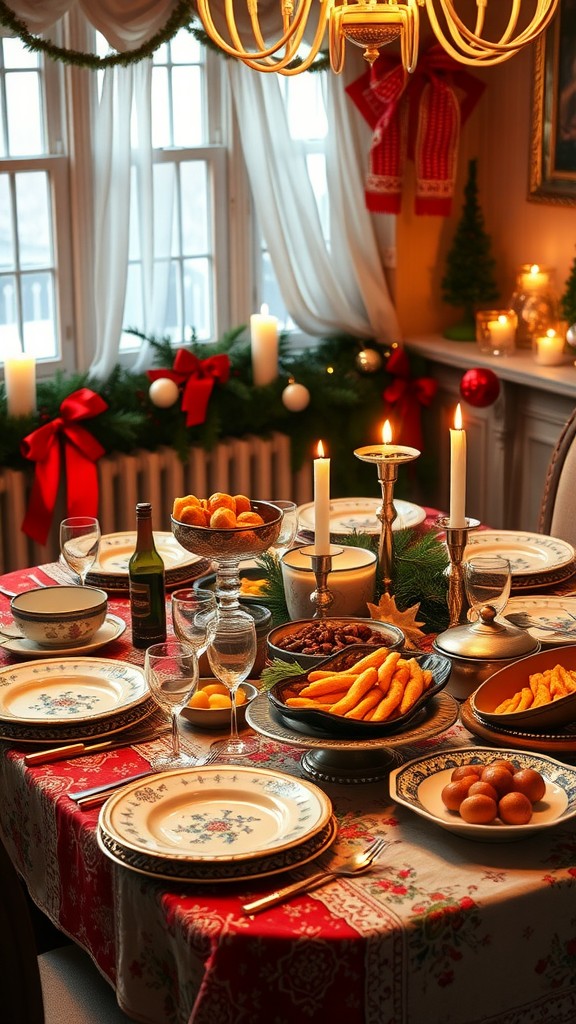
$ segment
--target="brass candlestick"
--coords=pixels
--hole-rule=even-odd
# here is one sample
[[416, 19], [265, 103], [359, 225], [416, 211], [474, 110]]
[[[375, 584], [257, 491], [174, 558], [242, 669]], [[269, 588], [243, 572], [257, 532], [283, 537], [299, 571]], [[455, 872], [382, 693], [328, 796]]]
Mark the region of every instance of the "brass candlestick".
[[467, 622], [467, 613], [470, 606], [466, 595], [462, 567], [462, 561], [468, 538], [469, 531], [477, 529], [480, 525], [480, 520], [465, 518], [466, 527], [451, 527], [449, 516], [441, 516], [436, 519], [436, 525], [446, 533], [446, 543], [450, 559], [448, 592], [447, 599], [449, 615], [449, 626], [452, 627]]
[[382, 589], [386, 594], [391, 595], [393, 590], [392, 581], [393, 549], [393, 523], [397, 515], [393, 500], [394, 486], [397, 479], [399, 464], [412, 461], [420, 456], [420, 451], [412, 448], [389, 444], [365, 446], [354, 451], [355, 456], [362, 461], [376, 464], [383, 502], [376, 511], [381, 527], [378, 550], [378, 563]]
[[317, 554], [313, 545], [300, 548], [300, 553], [310, 557], [312, 568], [316, 581], [316, 589], [310, 594], [310, 600], [315, 606], [314, 618], [322, 618], [326, 616], [334, 601], [334, 596], [328, 587], [328, 577], [332, 569], [332, 556], [342, 553], [342, 547], [330, 544], [329, 554]]

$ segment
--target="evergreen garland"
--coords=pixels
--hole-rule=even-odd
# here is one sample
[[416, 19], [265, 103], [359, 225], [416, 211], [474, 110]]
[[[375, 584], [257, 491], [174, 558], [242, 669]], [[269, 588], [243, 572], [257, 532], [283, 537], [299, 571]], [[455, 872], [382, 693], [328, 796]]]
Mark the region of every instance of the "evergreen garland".
[[569, 275], [565, 283], [564, 290], [560, 300], [560, 307], [562, 315], [569, 327], [576, 323], [576, 256], [572, 262]]

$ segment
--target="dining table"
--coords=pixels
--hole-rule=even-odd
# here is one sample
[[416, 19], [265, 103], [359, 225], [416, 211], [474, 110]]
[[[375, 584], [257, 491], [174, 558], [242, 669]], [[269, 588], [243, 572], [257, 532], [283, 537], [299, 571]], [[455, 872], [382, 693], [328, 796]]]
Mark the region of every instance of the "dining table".
[[[334, 822], [334, 838], [319, 860], [332, 863], [364, 850], [377, 836], [385, 838], [384, 850], [369, 872], [341, 878], [255, 914], [245, 911], [245, 904], [317, 869], [318, 859], [269, 876], [186, 879], [166, 878], [110, 857], [97, 838], [100, 807], [82, 808], [71, 796], [79, 790], [128, 779], [148, 769], [150, 756], [170, 744], [167, 733], [145, 742], [127, 733], [125, 746], [30, 766], [25, 757], [37, 747], [8, 738], [0, 742], [0, 829], [7, 848], [33, 900], [59, 930], [84, 949], [115, 990], [119, 1005], [130, 1018], [148, 1024], [296, 1024], [325, 1020], [358, 1024], [562, 1024], [576, 1020], [576, 817], [507, 842], [465, 837], [438, 825], [392, 797], [386, 770], [369, 782], [353, 775], [311, 777], [300, 737], [263, 728], [258, 749], [248, 757], [212, 763], [210, 773], [233, 766], [240, 772], [272, 771], [282, 778], [307, 781], [328, 797]], [[482, 749], [492, 744], [463, 723], [459, 701], [445, 697], [446, 727], [432, 736], [415, 728], [390, 750], [391, 764], [400, 765], [428, 755]], [[93, 656], [142, 667], [144, 653], [132, 646], [128, 594], [109, 592], [108, 610], [127, 626]], [[62, 581], [62, 566], [52, 562], [0, 576], [0, 625], [11, 622], [8, 594]], [[183, 747], [201, 761], [214, 739], [227, 734], [199, 731], [182, 722]], [[23, 659], [0, 645], [0, 669], [21, 664]], [[576, 756], [576, 740], [554, 758], [569, 766]], [[576, 589], [574, 575], [551, 593]], [[258, 699], [263, 709], [268, 696], [263, 688]], [[508, 747], [494, 743], [495, 757]]]

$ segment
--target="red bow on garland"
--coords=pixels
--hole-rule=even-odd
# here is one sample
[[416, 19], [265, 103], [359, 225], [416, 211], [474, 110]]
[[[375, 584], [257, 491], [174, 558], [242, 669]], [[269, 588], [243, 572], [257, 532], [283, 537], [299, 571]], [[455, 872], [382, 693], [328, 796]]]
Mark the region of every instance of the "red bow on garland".
[[416, 186], [415, 213], [449, 216], [454, 186], [460, 129], [484, 91], [485, 85], [476, 79], [437, 44], [420, 56], [415, 72], [411, 75], [405, 71], [399, 57], [381, 55], [372, 67], [345, 89], [373, 131], [366, 185], [366, 206], [372, 212], [399, 214], [401, 206], [402, 179], [407, 155], [416, 161]]
[[176, 354], [172, 370], [151, 370], [146, 372], [150, 381], [167, 378], [175, 382], [182, 390], [181, 410], [186, 413], [186, 427], [197, 426], [205, 421], [209, 401], [215, 382], [226, 383], [230, 374], [230, 361], [228, 355], [220, 354], [202, 360], [186, 349], [179, 349]]
[[396, 379], [383, 391], [383, 397], [386, 402], [396, 406], [396, 418], [400, 425], [400, 443], [423, 451], [423, 439], [421, 425], [421, 406], [430, 406], [438, 387], [437, 381], [430, 377], [412, 377], [408, 358], [404, 349], [399, 347], [393, 350], [386, 364], [386, 371]]
[[61, 401], [59, 416], [34, 431], [21, 441], [22, 455], [36, 464], [34, 480], [27, 510], [22, 526], [23, 531], [40, 545], [46, 543], [56, 503], [60, 479], [62, 452], [63, 448], [66, 468], [67, 516], [98, 516], [98, 479], [96, 462], [106, 451], [87, 429], [78, 425], [77, 421], [94, 417], [105, 411], [109, 406], [99, 395], [87, 388], [81, 388]]

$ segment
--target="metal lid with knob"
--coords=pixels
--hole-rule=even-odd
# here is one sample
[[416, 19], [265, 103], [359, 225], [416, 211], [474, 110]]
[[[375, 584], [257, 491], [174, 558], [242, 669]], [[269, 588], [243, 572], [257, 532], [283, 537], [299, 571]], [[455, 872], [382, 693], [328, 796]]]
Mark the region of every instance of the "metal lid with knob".
[[461, 658], [484, 659], [488, 660], [520, 658], [539, 650], [540, 644], [527, 632], [507, 622], [497, 619], [495, 609], [488, 604], [479, 609], [479, 618], [474, 622], [450, 628], [438, 635], [434, 644], [435, 648], [442, 653]]

